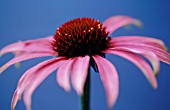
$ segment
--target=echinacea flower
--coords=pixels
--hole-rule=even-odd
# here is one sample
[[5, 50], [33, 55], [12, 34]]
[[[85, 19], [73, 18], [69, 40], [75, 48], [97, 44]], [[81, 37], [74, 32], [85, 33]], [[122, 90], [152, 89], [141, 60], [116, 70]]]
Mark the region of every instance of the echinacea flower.
[[[164, 44], [161, 40], [153, 38], [142, 36], [120, 36], [112, 38], [110, 36], [114, 31], [123, 26], [132, 24], [137, 25], [141, 25], [141, 22], [139, 20], [126, 16], [114, 16], [107, 19], [102, 23], [97, 20], [90, 18], [78, 18], [67, 22], [57, 29], [55, 35], [42, 38], [34, 40], [22, 41], [17, 42], [9, 45], [5, 47], [0, 51], [0, 55], [10, 52], [14, 53], [15, 57], [0, 68], [1, 73], [10, 66], [15, 63], [34, 58], [50, 56], [54, 56], [54, 58], [44, 61], [31, 68], [24, 73], [20, 79], [12, 100], [12, 110], [14, 109], [19, 99], [21, 99], [23, 93], [24, 102], [26, 106], [27, 110], [31, 110], [31, 98], [32, 94], [36, 88], [40, 85], [43, 80], [47, 77], [54, 71], [58, 69], [56, 75], [56, 79], [59, 85], [67, 91], [71, 90], [70, 89], [70, 76], [73, 87], [78, 94], [81, 95], [83, 94], [83, 88], [85, 84], [86, 79], [88, 75], [88, 70], [90, 66], [94, 68], [95, 71], [98, 71], [104, 86], [106, 92], [108, 105], [110, 107], [114, 105], [117, 99], [119, 91], [119, 80], [116, 68], [112, 63], [105, 58], [105, 54], [111, 54], [119, 56], [124, 58], [135, 64], [143, 73], [149, 81], [153, 88], [157, 88], [156, 74], [158, 74], [160, 66], [160, 61], [165, 63], [170, 64], [170, 54], [166, 52], [166, 48]], [[150, 61], [151, 65], [147, 64], [149, 63], [142, 57], [144, 57]]]

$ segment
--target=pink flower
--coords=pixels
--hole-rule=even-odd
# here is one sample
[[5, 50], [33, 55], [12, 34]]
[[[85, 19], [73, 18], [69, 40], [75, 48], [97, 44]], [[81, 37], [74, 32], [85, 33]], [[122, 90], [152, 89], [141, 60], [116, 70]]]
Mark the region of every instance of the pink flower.
[[[136, 65], [144, 74], [149, 81], [153, 88], [157, 88], [157, 82], [155, 76], [158, 74], [160, 66], [160, 61], [170, 64], [170, 54], [166, 52], [166, 48], [164, 44], [161, 40], [153, 38], [141, 36], [121, 36], [113, 38], [109, 37], [111, 33], [112, 33], [120, 27], [132, 24], [141, 25], [140, 21], [127, 16], [115, 16], [107, 19], [101, 24], [99, 21], [91, 18], [78, 18], [70, 21], [64, 24], [58, 28], [55, 35], [44, 38], [33, 40], [24, 41], [20, 41], [16, 43], [11, 44], [5, 47], [0, 51], [0, 55], [10, 52], [14, 52], [15, 57], [0, 68], [1, 73], [10, 66], [15, 63], [34, 58], [50, 56], [54, 56], [54, 58], [42, 62], [31, 68], [24, 73], [20, 79], [12, 100], [12, 110], [14, 109], [19, 99], [21, 99], [22, 94], [24, 94], [24, 102], [26, 106], [27, 110], [31, 110], [31, 98], [32, 94], [36, 88], [40, 85], [42, 81], [58, 68], [56, 79], [59, 85], [67, 91], [71, 90], [70, 89], [70, 76], [72, 83], [73, 87], [80, 96], [83, 92], [83, 89], [88, 72], [89, 66], [92, 66], [97, 72], [98, 70], [106, 92], [108, 105], [110, 107], [114, 105], [117, 99], [119, 91], [119, 80], [118, 76], [117, 71], [113, 64], [104, 58], [105, 54], [111, 54], [119, 56], [124, 58], [130, 61]], [[141, 55], [148, 59], [152, 65], [153, 69], [150, 66], [141, 56]]]

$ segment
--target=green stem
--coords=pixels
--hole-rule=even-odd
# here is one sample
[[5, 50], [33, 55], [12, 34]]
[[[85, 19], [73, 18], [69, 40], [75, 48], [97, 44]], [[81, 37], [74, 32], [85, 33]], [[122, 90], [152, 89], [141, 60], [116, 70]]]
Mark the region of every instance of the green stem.
[[81, 104], [82, 110], [90, 110], [90, 67], [89, 65], [88, 73], [84, 87], [83, 94], [81, 97]]

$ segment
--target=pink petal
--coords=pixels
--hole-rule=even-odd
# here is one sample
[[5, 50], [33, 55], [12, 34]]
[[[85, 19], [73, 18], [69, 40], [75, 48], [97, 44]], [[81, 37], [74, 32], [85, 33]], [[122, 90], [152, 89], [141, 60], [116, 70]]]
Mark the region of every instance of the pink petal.
[[149, 37], [141, 36], [121, 36], [113, 38], [112, 37], [111, 41], [113, 45], [119, 43], [117, 44], [122, 43], [130, 43], [135, 44], [133, 43], [138, 44], [152, 45], [158, 48], [166, 50], [167, 49], [162, 41], [158, 39]]
[[[153, 67], [155, 75], [157, 75], [160, 69], [160, 65], [159, 58], [152, 52], [145, 50], [147, 51], [142, 50], [144, 51], [138, 50], [129, 49], [128, 51], [135, 53], [140, 54], [147, 58], [151, 63]], [[127, 51], [126, 48], [125, 51]]]
[[110, 17], [107, 19], [102, 23], [103, 27], [106, 27], [106, 32], [107, 30], [110, 34], [119, 28], [127, 25], [133, 24], [139, 26], [141, 25], [141, 22], [139, 20], [126, 16], [112, 16], [114, 17]]
[[133, 53], [125, 51], [117, 50], [111, 50], [109, 49], [104, 52], [107, 53], [117, 55], [126, 59], [130, 61], [136, 65], [144, 74], [149, 81], [150, 83], [153, 87], [155, 90], [157, 87], [157, 82], [153, 72], [148, 63], [139, 56]]
[[158, 59], [168, 64], [170, 64], [170, 54], [164, 50], [156, 47], [152, 45], [148, 45], [142, 44], [138, 43], [140, 44], [130, 43], [116, 43], [118, 44], [114, 44], [113, 48], [116, 49], [125, 49], [130, 50], [131, 49], [135, 50], [139, 51], [137, 50], [144, 51], [148, 51], [152, 52], [158, 56], [156, 57], [160, 58]]
[[2, 55], [7, 53], [10, 52], [16, 53], [21, 52], [34, 52], [32, 51], [39, 52], [51, 52], [53, 51], [51, 47], [52, 40], [53, 40], [52, 36], [44, 38], [42, 38], [34, 40], [22, 41], [17, 42], [9, 45], [5, 47], [2, 49], [1, 48], [0, 55], [1, 57]]
[[148, 52], [146, 53], [138, 53], [141, 54], [147, 58], [150, 62], [153, 68], [155, 75], [156, 77], [158, 75], [160, 68], [160, 63], [159, 59], [154, 53]]
[[19, 42], [8, 45], [2, 49], [0, 51], [0, 56], [2, 56], [2, 55], [7, 53], [10, 52], [15, 52], [22, 49], [23, 47], [24, 49], [24, 43], [21, 41], [19, 41]]
[[79, 57], [75, 58], [75, 62], [73, 64], [72, 73], [71, 77], [72, 79], [72, 83], [74, 88], [79, 95], [82, 95], [83, 91], [83, 89], [86, 79], [88, 72], [89, 63], [90, 57], [88, 56], [84, 56], [86, 57]]
[[1, 73], [10, 66], [18, 62], [19, 62], [30, 59], [35, 58], [49, 56], [54, 56], [54, 53], [48, 53], [50, 52], [46, 53], [48, 52], [44, 53], [46, 52], [42, 53], [29, 53], [14, 57], [14, 58], [5, 64], [1, 67], [0, 68], [0, 73]]
[[18, 99], [19, 101], [21, 97], [18, 95], [17, 91], [15, 91], [13, 96], [11, 106], [11, 110], [15, 110], [14, 109], [18, 101]]
[[30, 109], [31, 107], [31, 100], [32, 94], [35, 90], [47, 76], [48, 76], [61, 65], [62, 65], [64, 61], [59, 61], [55, 63], [50, 65], [39, 72], [34, 74], [36, 75], [33, 77], [32, 76], [32, 80], [31, 78], [32, 82], [30, 82], [24, 93], [24, 101], [27, 109], [30, 110], [32, 109]]
[[125, 47], [118, 48], [120, 47], [116, 48], [118, 47], [114, 47], [113, 50], [115, 50], [128, 51], [139, 54], [147, 58], [151, 63], [153, 67], [155, 75], [157, 75], [160, 69], [160, 65], [159, 58], [157, 57], [158, 56], [153, 53], [153, 52], [146, 50], [138, 50], [131, 48], [132, 49], [128, 48], [128, 49]]
[[66, 90], [64, 91], [69, 91], [70, 89], [70, 79], [69, 81], [70, 75], [70, 70], [74, 61], [76, 60], [74, 59], [70, 59], [67, 61], [61, 66], [60, 67], [58, 70], [56, 75], [58, 76], [56, 76], [58, 84]]
[[28, 94], [27, 98], [25, 98], [25, 103], [27, 107], [27, 110], [29, 110], [31, 105], [31, 95], [34, 90], [45, 78], [46, 77], [52, 72], [50, 71], [54, 71], [59, 65], [65, 61], [65, 58], [64, 57], [60, 57], [58, 58], [54, 58], [43, 62], [26, 71], [20, 79], [16, 90], [13, 97], [12, 104], [12, 109], [14, 109], [16, 105], [16, 104], [21, 97], [22, 94], [25, 89], [26, 89], [27, 93], [25, 94]]
[[96, 63], [99, 70], [99, 73], [105, 89], [106, 91], [107, 98], [108, 104], [109, 108], [110, 107], [114, 105], [117, 99], [119, 91], [119, 80], [118, 75], [116, 69], [109, 61], [104, 58], [101, 57], [97, 55], [93, 56], [93, 57]]

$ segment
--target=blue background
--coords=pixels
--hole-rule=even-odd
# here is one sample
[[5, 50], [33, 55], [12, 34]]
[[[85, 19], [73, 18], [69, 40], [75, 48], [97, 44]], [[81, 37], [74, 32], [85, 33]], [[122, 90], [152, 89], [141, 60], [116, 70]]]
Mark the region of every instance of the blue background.
[[[139, 19], [143, 22], [144, 26], [142, 29], [137, 28], [133, 26], [130, 30], [122, 28], [112, 34], [112, 36], [125, 35], [141, 35], [150, 36], [161, 39], [164, 41], [168, 48], [170, 48], [170, 9], [170, 2], [167, 0], [101, 0], [61, 0], [63, 1], [55, 0], [0, 0], [0, 48], [4, 47], [4, 46], [19, 40], [24, 40], [40, 38], [49, 35], [53, 35], [58, 27], [63, 23], [71, 19], [79, 17], [92, 17], [98, 19], [102, 22], [108, 17], [114, 15], [128, 15]], [[160, 73], [157, 79], [159, 86], [157, 90], [153, 90], [141, 71], [128, 61], [118, 57], [109, 55], [106, 57], [114, 63], [118, 71], [120, 79], [120, 90], [119, 97], [115, 106], [110, 110], [170, 110], [170, 69], [169, 65], [162, 63]], [[34, 93], [33, 96], [32, 106], [33, 110], [80, 110], [79, 98], [73, 89], [68, 93], [58, 86], [55, 80], [55, 73], [53, 73], [40, 85]], [[47, 58], [42, 58], [38, 59], [35, 59], [22, 62], [20, 68], [16, 69], [13, 65], [0, 76], [0, 110], [10, 110], [10, 105], [12, 97], [18, 81], [22, 74], [30, 67], [46, 59]], [[106, 95], [102, 84], [99, 75], [92, 71], [91, 77], [91, 110], [107, 110], [108, 108], [106, 102]], [[14, 56], [12, 54], [8, 54], [0, 58], [0, 65], [2, 65]], [[15, 110], [25, 110], [24, 102], [20, 100]]]

